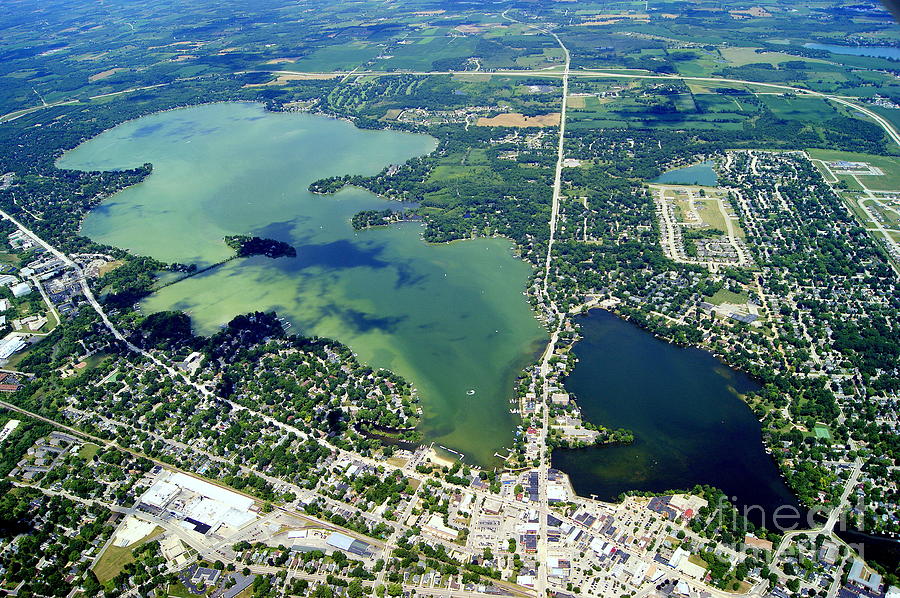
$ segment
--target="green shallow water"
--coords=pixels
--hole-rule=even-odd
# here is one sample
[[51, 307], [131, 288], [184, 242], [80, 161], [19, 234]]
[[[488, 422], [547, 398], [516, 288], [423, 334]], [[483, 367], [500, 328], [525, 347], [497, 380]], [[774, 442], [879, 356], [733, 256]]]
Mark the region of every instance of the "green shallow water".
[[348, 221], [356, 211], [396, 206], [360, 189], [348, 189], [331, 198], [309, 194], [307, 185], [318, 178], [346, 173], [375, 174], [387, 165], [431, 152], [437, 144], [432, 137], [389, 131], [363, 131], [348, 123], [313, 115], [267, 113], [257, 104], [225, 103], [168, 111], [125, 123], [79, 146], [59, 159], [59, 167], [87, 170], [121, 169], [152, 161], [155, 171], [145, 182], [117, 194], [89, 214], [81, 231], [90, 238], [166, 261], [211, 264], [231, 254], [221, 238], [230, 234], [252, 234], [285, 241], [297, 248], [298, 257], [273, 260], [261, 256], [241, 259], [162, 289], [143, 302], [145, 312], [178, 309], [189, 311], [197, 331], [208, 335], [240, 312], [274, 309], [292, 323], [291, 332], [330, 337], [350, 345], [364, 363], [397, 371], [417, 386], [425, 408], [422, 429], [427, 439], [459, 450], [476, 463], [489, 463], [495, 450], [509, 443], [515, 423], [508, 403], [515, 377], [547, 340], [522, 294], [531, 267], [515, 257], [508, 240], [483, 239], [432, 246], [420, 240], [421, 225], [406, 224], [354, 232]]

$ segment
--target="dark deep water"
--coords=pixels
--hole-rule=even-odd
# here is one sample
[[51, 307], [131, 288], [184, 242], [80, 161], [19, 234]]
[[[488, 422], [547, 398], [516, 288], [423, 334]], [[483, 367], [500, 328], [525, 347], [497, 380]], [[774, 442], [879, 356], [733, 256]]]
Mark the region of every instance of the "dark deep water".
[[[784, 482], [773, 460], [763, 449], [759, 421], [738, 395], [760, 388], [751, 378], [722, 364], [716, 357], [699, 349], [677, 347], [608, 312], [596, 309], [578, 319], [583, 337], [574, 350], [579, 362], [566, 381], [566, 389], [575, 395], [587, 421], [611, 427], [631, 429], [637, 440], [631, 445], [554, 451], [552, 465], [568, 473], [577, 493], [613, 502], [620, 493], [633, 490], [659, 492], [688, 489], [699, 483], [720, 488], [753, 523], [771, 528], [808, 528], [822, 522], [811, 519]], [[867, 560], [877, 562], [892, 572], [900, 568], [900, 541], [868, 535], [855, 530], [838, 530], [838, 534]], [[780, 506], [778, 526], [771, 517]]]
[[799, 504], [784, 482], [770, 456], [764, 450], [758, 420], [738, 395], [758, 389], [757, 383], [744, 374], [728, 368], [709, 353], [696, 349], [676, 347], [605, 311], [595, 310], [579, 319], [584, 338], [573, 349], [580, 362], [566, 381], [567, 390], [574, 394], [587, 420], [608, 427], [629, 429], [636, 435], [633, 445], [555, 451], [553, 465], [568, 473], [576, 490], [583, 495], [596, 494], [601, 500], [615, 500], [620, 493], [631, 490], [660, 492], [675, 489], [688, 489], [699, 483], [721, 488], [755, 524], [782, 505], [797, 508]]

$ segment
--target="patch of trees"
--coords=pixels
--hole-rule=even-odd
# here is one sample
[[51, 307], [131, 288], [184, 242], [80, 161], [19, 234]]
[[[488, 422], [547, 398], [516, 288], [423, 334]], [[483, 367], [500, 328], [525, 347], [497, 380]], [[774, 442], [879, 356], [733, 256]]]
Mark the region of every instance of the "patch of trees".
[[96, 291], [99, 291], [105, 303], [113, 307], [129, 307], [151, 293], [156, 282], [156, 272], [166, 269], [166, 265], [150, 257], [138, 256], [131, 256], [120, 266], [106, 273], [93, 283]]
[[230, 247], [236, 251], [237, 257], [247, 257], [255, 255], [263, 255], [267, 257], [275, 259], [281, 257], [296, 257], [297, 253], [295, 248], [285, 242], [271, 239], [245, 235], [225, 236], [225, 243]]
[[132, 335], [133, 342], [145, 348], [154, 348], [162, 350], [176, 347], [193, 340], [190, 318], [185, 313], [177, 311], [166, 311], [151, 314], [145, 318], [135, 330]]
[[383, 210], [366, 210], [355, 213], [351, 220], [351, 224], [354, 230], [360, 230], [371, 227], [385, 225], [391, 222], [395, 217], [395, 212], [389, 209]]

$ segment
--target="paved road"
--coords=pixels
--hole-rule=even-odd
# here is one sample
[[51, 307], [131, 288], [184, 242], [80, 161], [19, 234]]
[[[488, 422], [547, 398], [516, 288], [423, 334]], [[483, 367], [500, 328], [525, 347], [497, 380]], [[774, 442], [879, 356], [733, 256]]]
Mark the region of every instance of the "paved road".
[[55, 327], [61, 325], [61, 318], [55, 306], [50, 299], [43, 286], [43, 285], [37, 276], [32, 276], [31, 281], [38, 290], [46, 304], [51, 314], [56, 321], [56, 323], [50, 331], [43, 333], [32, 333], [36, 336], [46, 336], [50, 334]]
[[838, 503], [832, 510], [825, 524], [821, 526], [814, 527], [810, 529], [789, 531], [784, 534], [781, 542], [774, 552], [772, 562], [776, 562], [780, 556], [788, 546], [791, 538], [797, 535], [803, 534], [812, 536], [818, 533], [826, 533], [839, 543], [845, 543], [841, 539], [836, 536], [833, 531], [835, 525], [848, 505], [847, 501], [853, 489], [856, 485], [864, 463], [863, 458], [857, 457], [854, 463], [854, 468], [845, 486], [844, 490]]
[[826, 523], [823, 527], [823, 531], [833, 532], [834, 526], [842, 514], [849, 505], [848, 500], [851, 493], [856, 486], [864, 464], [863, 458], [857, 457], [854, 468], [847, 482], [838, 504], [831, 512]]
[[98, 314], [106, 327], [108, 328], [115, 338], [123, 342], [130, 350], [139, 353], [162, 367], [167, 367], [153, 356], [129, 342], [113, 324], [92, 292], [83, 271], [79, 265], [72, 260], [67, 255], [45, 241], [4, 210], [0, 209], [0, 216], [8, 220], [32, 238], [47, 251], [62, 261], [69, 267], [75, 271], [79, 278], [83, 293], [91, 306]]
[[[857, 204], [874, 226], [874, 230], [878, 232], [882, 236], [878, 240], [885, 244], [888, 248], [900, 254], [900, 243], [896, 242], [882, 223], [875, 212], [866, 205], [866, 201], [872, 201], [878, 205], [879, 199], [860, 179], [858, 175], [853, 175], [854, 179], [864, 191], [866, 197], [858, 200]], [[896, 261], [892, 253], [889, 257], [889, 264], [899, 276], [900, 270], [895, 262]]]
[[548, 284], [550, 273], [553, 246], [558, 222], [564, 157], [566, 118], [570, 64], [570, 53], [556, 33], [550, 32], [564, 52], [565, 58], [564, 70], [562, 80], [562, 95], [560, 113], [560, 119], [558, 139], [557, 158], [553, 190], [550, 223], [549, 222], [550, 233], [545, 264], [545, 273], [543, 283], [543, 292], [547, 300], [551, 302], [548, 295]]
[[[552, 36], [564, 52], [565, 60], [562, 78], [562, 95], [560, 105], [560, 119], [558, 137], [557, 158], [552, 196], [549, 234], [542, 288], [542, 299], [552, 318], [558, 320], [555, 325], [541, 363], [541, 373], [544, 378], [543, 393], [541, 441], [539, 458], [538, 481], [540, 505], [545, 508], [548, 504], [547, 488], [549, 481], [548, 473], [550, 460], [546, 445], [546, 434], [549, 427], [549, 385], [547, 378], [550, 371], [550, 360], [554, 354], [563, 320], [558, 317], [559, 309], [549, 292], [548, 286], [551, 272], [552, 253], [559, 219], [563, 163], [564, 165], [566, 116], [570, 67], [571, 59], [569, 51], [557, 34], [551, 31], [544, 31]], [[535, 589], [539, 596], [546, 595], [548, 587], [548, 558], [549, 554], [547, 516], [540, 516], [540, 531], [537, 549], [538, 562]]]

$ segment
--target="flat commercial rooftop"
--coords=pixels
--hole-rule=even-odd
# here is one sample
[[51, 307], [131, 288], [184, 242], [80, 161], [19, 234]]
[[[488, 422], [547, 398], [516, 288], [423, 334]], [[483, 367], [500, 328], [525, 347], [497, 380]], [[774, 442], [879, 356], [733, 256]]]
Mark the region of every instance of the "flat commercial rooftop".
[[160, 477], [147, 491], [142, 498], [141, 502], [156, 508], [173, 512], [192, 523], [206, 524], [194, 528], [206, 531], [224, 525], [234, 528], [240, 527], [256, 518], [255, 514], [250, 510], [254, 503], [252, 499], [226, 489], [179, 472]]

